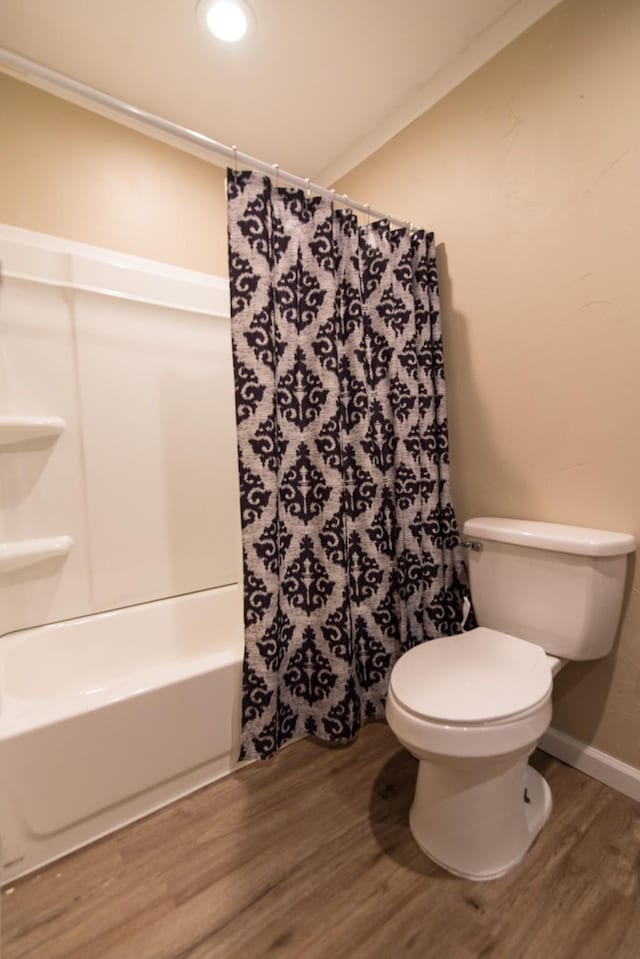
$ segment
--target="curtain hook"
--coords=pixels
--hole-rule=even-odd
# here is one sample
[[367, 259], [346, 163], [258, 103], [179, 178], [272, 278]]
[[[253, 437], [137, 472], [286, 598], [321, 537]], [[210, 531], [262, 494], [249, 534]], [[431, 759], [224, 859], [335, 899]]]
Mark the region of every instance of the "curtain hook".
[[305, 181], [306, 185], [307, 183], [306, 196], [307, 200], [309, 200], [311, 196], [310, 182], [310, 178], [306, 176]]
[[367, 216], [367, 226], [369, 226], [371, 221], [370, 206], [369, 202], [365, 204]]
[[232, 145], [232, 149], [234, 156], [234, 172], [238, 173], [238, 159], [237, 155], [238, 151], [236, 145]]
[[272, 164], [272, 165], [275, 172], [275, 186], [276, 190], [278, 189], [280, 168], [278, 163], [277, 163]]

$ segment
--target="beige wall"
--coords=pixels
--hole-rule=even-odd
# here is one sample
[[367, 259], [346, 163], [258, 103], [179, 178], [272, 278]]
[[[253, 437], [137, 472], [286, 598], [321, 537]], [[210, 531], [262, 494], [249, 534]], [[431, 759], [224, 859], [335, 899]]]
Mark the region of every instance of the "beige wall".
[[226, 242], [226, 203], [224, 193], [224, 170], [153, 139], [6, 76], [0, 75], [0, 222], [68, 238], [219, 275], [227, 275]]
[[[337, 185], [338, 190], [435, 230], [439, 248], [449, 390], [454, 495], [459, 519], [485, 514], [541, 519], [640, 533], [640, 4], [635, 0], [567, 0]], [[569, 667], [557, 680], [554, 726], [640, 767], [640, 591], [636, 577], [615, 656], [599, 663]]]

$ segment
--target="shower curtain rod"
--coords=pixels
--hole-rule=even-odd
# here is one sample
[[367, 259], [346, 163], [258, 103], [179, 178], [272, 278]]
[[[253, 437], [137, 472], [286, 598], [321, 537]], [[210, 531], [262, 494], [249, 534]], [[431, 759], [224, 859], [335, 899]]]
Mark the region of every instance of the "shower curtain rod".
[[342, 194], [280, 169], [277, 163], [270, 164], [240, 151], [236, 147], [223, 144], [201, 133], [194, 131], [116, 98], [7, 49], [0, 47], [0, 68], [5, 67], [25, 77], [30, 77], [43, 81], [48, 85], [100, 106], [111, 112], [157, 130], [172, 137], [191, 143], [210, 153], [226, 158], [231, 164], [249, 167], [275, 179], [277, 183], [286, 183], [362, 212], [374, 219], [385, 219], [396, 225], [413, 229], [413, 224], [373, 209], [369, 205], [356, 202]]

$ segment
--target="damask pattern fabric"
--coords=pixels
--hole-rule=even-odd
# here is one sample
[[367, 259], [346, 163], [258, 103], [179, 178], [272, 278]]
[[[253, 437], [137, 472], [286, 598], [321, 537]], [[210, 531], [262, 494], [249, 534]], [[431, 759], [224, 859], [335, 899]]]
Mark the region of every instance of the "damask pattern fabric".
[[268, 758], [287, 741], [308, 733], [339, 743], [354, 738], [364, 718], [382, 717], [389, 674], [397, 656], [417, 643], [460, 631], [465, 578], [461, 547], [450, 496], [444, 372], [433, 234], [391, 229], [385, 220], [361, 228], [351, 211], [333, 210], [330, 201], [281, 187], [255, 173], [228, 171], [229, 255], [244, 562], [245, 636], [242, 757]]

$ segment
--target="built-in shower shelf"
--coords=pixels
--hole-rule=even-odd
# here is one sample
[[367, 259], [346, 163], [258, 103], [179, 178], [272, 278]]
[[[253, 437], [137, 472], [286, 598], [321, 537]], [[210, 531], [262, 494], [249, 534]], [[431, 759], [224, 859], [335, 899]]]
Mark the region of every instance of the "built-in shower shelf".
[[10, 542], [0, 542], [0, 573], [10, 572], [52, 558], [63, 557], [68, 554], [74, 544], [73, 537], [66, 535]]
[[0, 415], [0, 446], [9, 445], [35, 439], [59, 436], [66, 428], [66, 423], [62, 418], [55, 416], [18, 416]]

